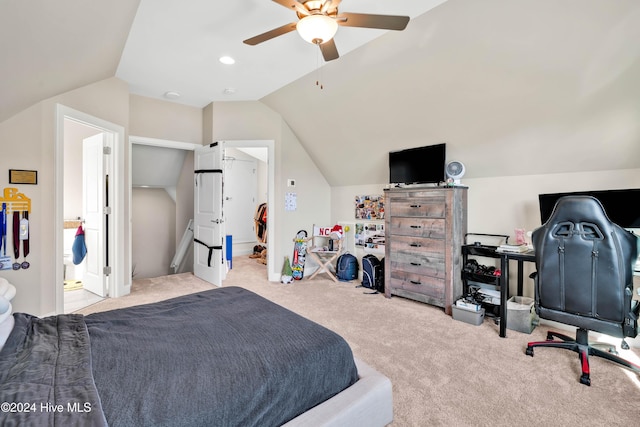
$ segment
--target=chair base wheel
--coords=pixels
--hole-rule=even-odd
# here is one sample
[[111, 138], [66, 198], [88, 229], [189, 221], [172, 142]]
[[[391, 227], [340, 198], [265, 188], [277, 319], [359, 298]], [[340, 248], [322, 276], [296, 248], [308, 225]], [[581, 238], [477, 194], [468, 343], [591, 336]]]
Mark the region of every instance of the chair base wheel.
[[534, 355], [534, 351], [532, 347], [527, 347], [526, 350], [526, 355], [533, 357]]
[[582, 374], [580, 378], [580, 383], [584, 384], [585, 385], [589, 386], [591, 385], [591, 381], [589, 375], [587, 374]]

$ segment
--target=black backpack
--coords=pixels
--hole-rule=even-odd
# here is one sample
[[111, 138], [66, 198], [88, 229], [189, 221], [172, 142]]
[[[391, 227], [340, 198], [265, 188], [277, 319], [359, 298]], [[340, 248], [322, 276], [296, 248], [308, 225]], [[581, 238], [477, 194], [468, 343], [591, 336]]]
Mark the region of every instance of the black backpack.
[[375, 290], [376, 292], [384, 293], [384, 262], [378, 259], [375, 255], [369, 254], [363, 256], [362, 261], [363, 275], [362, 286], [368, 288]]
[[358, 278], [358, 274], [359, 266], [357, 258], [353, 254], [346, 253], [339, 256], [337, 260], [336, 269], [336, 277], [341, 281], [350, 281]]

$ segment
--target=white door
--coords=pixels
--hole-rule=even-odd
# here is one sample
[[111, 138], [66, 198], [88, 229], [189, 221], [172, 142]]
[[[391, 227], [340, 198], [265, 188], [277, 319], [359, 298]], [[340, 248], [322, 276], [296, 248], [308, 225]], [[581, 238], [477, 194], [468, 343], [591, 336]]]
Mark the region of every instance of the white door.
[[257, 205], [258, 186], [257, 169], [257, 160], [232, 159], [224, 161], [224, 175], [225, 179], [224, 194], [225, 232], [233, 237], [233, 244], [240, 243], [256, 243], [256, 236], [254, 218]]
[[195, 177], [194, 194], [194, 222], [193, 226], [194, 240], [194, 275], [217, 286], [221, 286], [226, 274], [226, 268], [224, 264], [225, 244], [223, 205], [222, 201], [223, 193], [223, 178], [222, 157], [223, 151], [222, 142], [216, 142], [195, 150], [194, 161], [194, 173]]
[[83, 210], [85, 243], [87, 248], [87, 253], [84, 261], [86, 266], [83, 281], [83, 288], [103, 297], [107, 295], [107, 279], [104, 268], [108, 265], [106, 245], [107, 239], [106, 233], [107, 185], [108, 181], [105, 165], [105, 148], [110, 149], [106, 133], [101, 133], [83, 140], [83, 192], [82, 196]]

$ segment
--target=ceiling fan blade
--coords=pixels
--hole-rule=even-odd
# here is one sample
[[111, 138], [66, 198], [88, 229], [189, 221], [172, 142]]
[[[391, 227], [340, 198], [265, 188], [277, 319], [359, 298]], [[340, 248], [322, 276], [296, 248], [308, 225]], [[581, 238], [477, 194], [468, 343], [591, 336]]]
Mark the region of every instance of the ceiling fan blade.
[[328, 41], [319, 45], [321, 51], [324, 59], [327, 62], [339, 58], [339, 54], [333, 38]]
[[285, 7], [290, 9], [294, 9], [298, 12], [303, 15], [309, 15], [309, 12], [302, 4], [295, 0], [271, 0]]
[[321, 8], [321, 12], [324, 13], [328, 11], [328, 10], [332, 5], [333, 1], [331, 0], [326, 0], [323, 4]]
[[293, 22], [295, 23], [290, 23], [266, 32], [243, 41], [244, 43], [253, 46], [279, 36], [295, 30], [297, 23]]
[[342, 26], [353, 27], [359, 27], [380, 29], [404, 31], [411, 17], [405, 16], [382, 15], [351, 13], [342, 13], [336, 17], [337, 23]]

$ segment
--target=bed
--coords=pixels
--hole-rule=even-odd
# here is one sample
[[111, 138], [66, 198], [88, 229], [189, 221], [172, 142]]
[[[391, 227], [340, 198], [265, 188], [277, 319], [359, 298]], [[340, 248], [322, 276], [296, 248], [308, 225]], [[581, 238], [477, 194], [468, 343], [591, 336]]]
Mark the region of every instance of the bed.
[[14, 326], [0, 353], [0, 403], [9, 402], [0, 412], [0, 425], [131, 426], [303, 426], [386, 425], [392, 421], [391, 385], [389, 380], [361, 361], [355, 360], [347, 343], [337, 334], [240, 287], [224, 287], [155, 303], [83, 316], [74, 314], [40, 318], [21, 313], [14, 313]]

